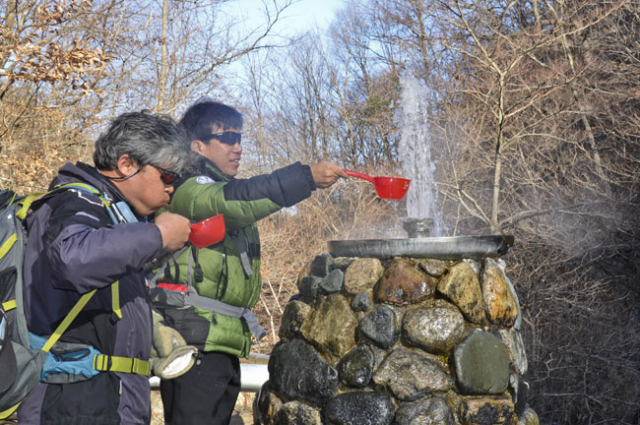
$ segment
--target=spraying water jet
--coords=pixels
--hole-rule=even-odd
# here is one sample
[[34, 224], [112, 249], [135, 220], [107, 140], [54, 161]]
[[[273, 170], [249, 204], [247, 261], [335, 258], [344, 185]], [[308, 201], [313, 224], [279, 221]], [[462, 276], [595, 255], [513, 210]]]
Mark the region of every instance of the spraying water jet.
[[424, 84], [408, 73], [402, 79], [402, 105], [396, 116], [398, 127], [402, 129], [399, 153], [403, 175], [411, 181], [411, 186], [406, 194], [406, 216], [399, 219], [408, 238], [349, 240], [337, 240], [329, 242], [329, 253], [335, 257], [374, 257], [380, 259], [389, 259], [397, 256], [431, 258], [443, 260], [477, 259], [488, 257], [498, 257], [507, 253], [514, 241], [513, 236], [506, 235], [457, 236], [447, 237], [445, 224], [437, 204], [438, 194], [435, 183], [435, 162], [431, 157], [431, 139], [428, 118], [428, 100], [430, 96]]

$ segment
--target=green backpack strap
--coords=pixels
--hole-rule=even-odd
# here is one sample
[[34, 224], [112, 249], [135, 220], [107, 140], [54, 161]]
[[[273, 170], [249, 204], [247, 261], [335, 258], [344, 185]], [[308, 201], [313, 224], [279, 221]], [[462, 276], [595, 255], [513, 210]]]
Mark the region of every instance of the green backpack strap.
[[112, 310], [116, 315], [119, 319], [122, 319], [122, 314], [120, 306], [119, 297], [119, 280], [114, 281], [111, 286], [112, 304]]
[[49, 195], [64, 189], [77, 188], [97, 195], [99, 198], [108, 209], [111, 207], [111, 201], [101, 194], [99, 190], [89, 184], [81, 183], [71, 183], [67, 184], [56, 185], [53, 189], [47, 192], [39, 192], [33, 193], [27, 196], [18, 203], [22, 206], [16, 215], [20, 220], [24, 220], [33, 202], [40, 197]]
[[86, 305], [96, 292], [98, 289], [94, 289], [84, 294], [83, 294], [71, 310], [52, 334], [49, 338], [45, 344], [41, 349], [42, 351], [49, 352], [52, 346], [58, 341], [61, 336]]
[[43, 195], [50, 193], [51, 192], [44, 193], [40, 192], [36, 192], [29, 195], [25, 198], [23, 200], [19, 201], [19, 205], [21, 205], [21, 207], [16, 214], [16, 215], [21, 221], [25, 219], [31, 205], [36, 199]]
[[[45, 193], [41, 192], [34, 193], [27, 196], [18, 203], [22, 206], [15, 215], [21, 220], [24, 220], [31, 206], [36, 199], [45, 196], [55, 193], [64, 189], [70, 189], [74, 188], [83, 190], [97, 195], [108, 210], [112, 202], [102, 195], [100, 191], [91, 185], [77, 182], [79, 183], [73, 183], [57, 185], [51, 190]], [[48, 341], [53, 341], [46, 350], [43, 348], [44, 351], [48, 351], [55, 344], [61, 335], [56, 336], [56, 332], [63, 333], [69, 325], [71, 321], [75, 318], [93, 295], [95, 291], [91, 291], [83, 296], [78, 302], [67, 318], [72, 318], [63, 328], [64, 320]], [[119, 301], [119, 281], [112, 283], [112, 307], [115, 314], [120, 318], [122, 317]], [[5, 255], [17, 240], [17, 235], [13, 234], [0, 249], [0, 258]], [[81, 308], [72, 315], [75, 309], [81, 304]]]
[[19, 407], [21, 403], [22, 402], [18, 402], [17, 404], [4, 411], [0, 411], [0, 420], [4, 420], [9, 418], [9, 417], [15, 413], [15, 412]]
[[101, 355], [103, 354], [94, 356], [93, 368], [99, 371], [129, 373], [137, 374], [145, 376], [149, 376], [151, 371], [151, 362], [136, 358], [132, 358], [115, 356]]
[[10, 300], [2, 303], [2, 307], [5, 312], [7, 312], [16, 308], [17, 308], [17, 304], [16, 300]]
[[[100, 354], [95, 356], [93, 362], [93, 368], [98, 371], [109, 372], [131, 373], [146, 376], [150, 376], [151, 366], [149, 361], [136, 358], [123, 357]], [[96, 288], [82, 295], [78, 301], [49, 338], [41, 350], [47, 352], [51, 349], [97, 291]], [[120, 318], [122, 317], [119, 304], [119, 281], [115, 281], [111, 286], [112, 290], [112, 306], [115, 312]]]
[[4, 257], [6, 254], [11, 248], [14, 245], [17, 240], [17, 235], [15, 232], [14, 234], [10, 236], [0, 248], [0, 258]]
[[[151, 366], [149, 361], [133, 358], [106, 355], [102, 354], [94, 356], [93, 365], [94, 369], [100, 371], [117, 372], [138, 374], [146, 376], [150, 375]], [[42, 348], [43, 351], [48, 352], [58, 340], [97, 291], [96, 288], [82, 295], [82, 296], [49, 338]], [[112, 289], [118, 286], [119, 281], [112, 283]], [[118, 305], [117, 311], [119, 312], [119, 299], [113, 302]]]

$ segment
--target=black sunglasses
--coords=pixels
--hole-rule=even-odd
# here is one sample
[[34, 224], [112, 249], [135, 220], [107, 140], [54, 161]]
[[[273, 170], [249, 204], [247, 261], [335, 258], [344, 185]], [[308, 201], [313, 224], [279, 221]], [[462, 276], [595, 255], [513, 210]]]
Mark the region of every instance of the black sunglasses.
[[141, 171], [142, 167], [141, 167], [137, 169], [137, 170], [130, 174], [126, 176], [103, 176], [106, 177], [108, 179], [112, 180], [116, 180], [123, 181], [128, 179], [136, 175]]
[[168, 185], [172, 185], [182, 178], [182, 174], [174, 172], [167, 170], [155, 165], [152, 166], [159, 170], [160, 174], [160, 178], [164, 184]]
[[[152, 165], [154, 167], [160, 172], [160, 178], [165, 185], [171, 185], [175, 184], [178, 180], [182, 178], [181, 174], [164, 169], [158, 166]], [[120, 181], [126, 180], [136, 175], [141, 171], [143, 167], [141, 166], [134, 172], [126, 176], [116, 177], [108, 176], [104, 176], [111, 180], [122, 180]]]
[[210, 134], [207, 139], [208, 141], [214, 138], [221, 142], [228, 145], [233, 146], [237, 143], [241, 142], [242, 132], [223, 131], [225, 132], [214, 133], [216, 134]]

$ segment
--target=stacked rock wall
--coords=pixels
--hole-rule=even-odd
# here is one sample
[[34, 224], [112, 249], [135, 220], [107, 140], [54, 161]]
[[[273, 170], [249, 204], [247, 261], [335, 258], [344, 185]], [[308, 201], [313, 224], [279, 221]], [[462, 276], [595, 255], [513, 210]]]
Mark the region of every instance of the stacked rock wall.
[[383, 262], [374, 258], [334, 258], [319, 255], [305, 268], [298, 280], [299, 294], [286, 305], [280, 330], [281, 342], [273, 350], [269, 364], [270, 379], [263, 387], [254, 407], [255, 422], [261, 424], [403, 425], [506, 424], [533, 425], [539, 422], [536, 414], [525, 402], [527, 386], [523, 378], [527, 371], [527, 360], [520, 332], [520, 308], [515, 290], [505, 273], [503, 260], [488, 258], [482, 260], [446, 261], [428, 259], [396, 258]]

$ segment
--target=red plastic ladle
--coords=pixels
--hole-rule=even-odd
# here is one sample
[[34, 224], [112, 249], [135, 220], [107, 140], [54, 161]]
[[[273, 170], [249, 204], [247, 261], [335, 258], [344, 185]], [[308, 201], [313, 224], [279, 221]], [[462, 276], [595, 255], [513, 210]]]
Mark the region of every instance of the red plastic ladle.
[[354, 171], [344, 170], [346, 174], [350, 176], [363, 179], [373, 183], [377, 194], [380, 198], [397, 200], [401, 200], [407, 193], [411, 180], [397, 177], [374, 177]]
[[224, 239], [226, 230], [223, 215], [220, 214], [191, 225], [191, 232], [189, 236], [189, 241], [198, 248], [203, 248], [220, 242]]

